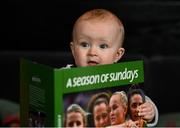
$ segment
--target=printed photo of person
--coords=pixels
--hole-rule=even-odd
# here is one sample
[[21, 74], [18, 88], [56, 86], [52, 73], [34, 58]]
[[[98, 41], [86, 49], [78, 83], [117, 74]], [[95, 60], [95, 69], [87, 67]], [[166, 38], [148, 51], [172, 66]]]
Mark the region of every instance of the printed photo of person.
[[93, 95], [92, 96], [90, 100], [89, 99], [88, 108], [88, 112], [90, 113], [91, 119], [90, 121], [89, 119], [89, 125], [87, 126], [92, 127], [97, 127], [95, 128], [101, 127], [105, 127], [110, 125], [110, 121], [108, 109], [109, 108], [109, 104], [110, 94], [106, 92], [99, 92], [101, 93], [97, 93]]
[[140, 117], [138, 113], [139, 111], [139, 106], [144, 103], [145, 103], [145, 95], [142, 89], [130, 89], [127, 94], [128, 94], [128, 109], [129, 115], [131, 120], [135, 121], [136, 125], [141, 128], [142, 127], [146, 126], [146, 122], [141, 116]]
[[64, 127], [68, 127], [81, 128], [85, 128], [87, 125], [87, 119], [86, 115], [87, 115], [85, 111], [77, 104], [71, 104], [67, 109], [65, 114]]

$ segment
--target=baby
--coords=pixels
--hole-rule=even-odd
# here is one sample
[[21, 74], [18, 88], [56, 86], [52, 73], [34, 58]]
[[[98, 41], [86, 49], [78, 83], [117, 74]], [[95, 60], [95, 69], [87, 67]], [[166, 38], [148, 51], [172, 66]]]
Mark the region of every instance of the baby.
[[[74, 25], [73, 31], [72, 35], [73, 39], [70, 45], [75, 62], [75, 63], [77, 67], [90, 66], [100, 65], [107, 64], [112, 64], [118, 62], [122, 57], [125, 51], [123, 47], [124, 35], [124, 27], [120, 19], [110, 11], [103, 9], [95, 9], [87, 12], [78, 18]], [[154, 124], [153, 119], [157, 120], [158, 116], [157, 108], [154, 104], [150, 99], [146, 99], [146, 102], [144, 103], [140, 106], [139, 115], [140, 116], [150, 124], [153, 123], [151, 126], [156, 124], [156, 120]]]

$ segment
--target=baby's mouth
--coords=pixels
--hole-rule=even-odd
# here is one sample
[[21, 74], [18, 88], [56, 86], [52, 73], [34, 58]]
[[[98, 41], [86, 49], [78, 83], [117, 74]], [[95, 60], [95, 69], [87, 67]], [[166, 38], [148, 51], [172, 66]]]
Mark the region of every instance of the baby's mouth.
[[88, 61], [88, 65], [90, 66], [94, 66], [100, 64], [98, 62], [94, 61]]

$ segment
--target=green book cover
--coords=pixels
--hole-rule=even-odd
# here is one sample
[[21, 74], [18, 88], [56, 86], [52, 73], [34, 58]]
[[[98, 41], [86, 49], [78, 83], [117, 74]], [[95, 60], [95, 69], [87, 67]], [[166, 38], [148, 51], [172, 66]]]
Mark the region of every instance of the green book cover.
[[97, 93], [106, 91], [111, 92], [124, 90], [133, 84], [142, 83], [144, 82], [144, 78], [143, 61], [141, 60], [134, 61], [128, 62], [124, 62], [113, 64], [84, 67], [60, 68], [60, 69], [41, 64], [25, 59], [21, 59], [20, 66], [20, 96], [21, 108], [20, 110], [21, 126], [46, 127], [60, 127], [64, 126], [64, 118], [67, 108], [72, 104], [79, 104], [86, 112], [88, 102], [91, 96]]

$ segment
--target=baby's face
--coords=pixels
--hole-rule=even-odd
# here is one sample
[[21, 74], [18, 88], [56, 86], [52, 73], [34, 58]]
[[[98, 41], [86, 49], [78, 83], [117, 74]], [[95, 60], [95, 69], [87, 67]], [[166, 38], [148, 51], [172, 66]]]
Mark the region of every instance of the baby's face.
[[119, 28], [118, 24], [109, 20], [103, 21], [91, 20], [85, 21], [83, 20], [77, 24], [74, 34], [74, 38], [72, 43], [71, 41], [71, 49], [75, 60], [76, 66], [92, 66], [102, 64], [111, 64], [118, 61], [122, 56], [124, 52], [124, 49], [120, 47], [121, 34]]

